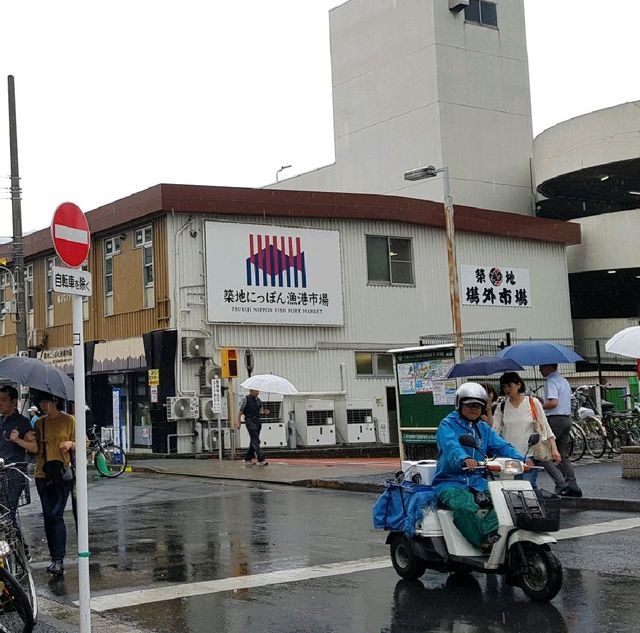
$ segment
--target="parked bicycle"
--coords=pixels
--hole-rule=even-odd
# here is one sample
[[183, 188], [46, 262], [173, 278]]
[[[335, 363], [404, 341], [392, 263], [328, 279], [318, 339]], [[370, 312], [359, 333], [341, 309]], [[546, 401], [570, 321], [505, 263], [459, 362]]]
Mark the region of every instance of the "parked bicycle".
[[99, 474], [105, 477], [114, 478], [120, 475], [125, 471], [127, 464], [127, 459], [125, 451], [119, 446], [110, 441], [103, 441], [96, 432], [97, 426], [94, 425], [87, 430], [88, 445], [87, 446], [87, 460], [93, 458], [93, 462]]
[[29, 478], [25, 473], [28, 464], [6, 464], [0, 457], [0, 631], [8, 633], [18, 632], [27, 633], [32, 631], [37, 618], [38, 608], [35, 586], [24, 543], [18, 525], [18, 507], [30, 504]]

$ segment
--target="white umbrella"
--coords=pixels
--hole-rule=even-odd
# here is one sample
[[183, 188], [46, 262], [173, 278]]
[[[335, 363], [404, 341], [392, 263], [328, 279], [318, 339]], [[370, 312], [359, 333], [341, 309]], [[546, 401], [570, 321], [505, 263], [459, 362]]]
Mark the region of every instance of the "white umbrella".
[[253, 376], [240, 383], [242, 387], [248, 390], [254, 390], [285, 395], [291, 395], [299, 393], [296, 387], [285, 378], [271, 374]]
[[617, 333], [606, 342], [605, 347], [606, 351], [620, 355], [635, 358], [640, 358], [640, 326], [633, 326], [625, 329]]

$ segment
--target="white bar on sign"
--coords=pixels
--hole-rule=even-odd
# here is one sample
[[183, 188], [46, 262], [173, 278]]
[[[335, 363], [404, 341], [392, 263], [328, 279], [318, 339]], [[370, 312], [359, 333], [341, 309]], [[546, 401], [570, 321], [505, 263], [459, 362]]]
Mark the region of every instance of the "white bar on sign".
[[86, 230], [79, 229], [62, 225], [58, 225], [54, 225], [55, 231], [55, 237], [69, 241], [84, 244], [88, 244], [88, 234]]

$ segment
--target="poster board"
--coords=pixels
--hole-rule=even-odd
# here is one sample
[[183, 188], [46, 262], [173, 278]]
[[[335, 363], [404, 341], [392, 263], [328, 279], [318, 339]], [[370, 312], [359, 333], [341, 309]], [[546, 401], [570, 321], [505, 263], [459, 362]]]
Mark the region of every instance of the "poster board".
[[446, 375], [455, 363], [455, 345], [435, 345], [394, 350], [389, 350], [394, 356], [394, 363], [398, 404], [398, 414], [399, 437], [402, 444], [435, 444], [435, 432], [441, 420], [454, 409], [454, 400], [458, 382], [454, 379], [446, 380]]

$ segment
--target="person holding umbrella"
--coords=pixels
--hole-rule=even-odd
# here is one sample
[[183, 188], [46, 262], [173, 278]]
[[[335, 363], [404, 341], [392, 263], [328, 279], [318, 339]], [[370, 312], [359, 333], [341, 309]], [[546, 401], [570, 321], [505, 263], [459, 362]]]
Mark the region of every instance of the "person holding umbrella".
[[35, 422], [35, 429], [38, 446], [35, 473], [36, 486], [41, 502], [44, 520], [45, 533], [51, 557], [51, 563], [46, 570], [54, 577], [62, 577], [64, 573], [64, 558], [66, 554], [66, 527], [63, 515], [73, 484], [73, 477], [68, 478], [65, 473], [71, 464], [71, 452], [75, 450], [75, 418], [64, 412], [62, 406], [64, 401], [61, 397], [41, 391], [33, 390], [32, 398], [44, 414]]
[[252, 464], [255, 457], [259, 466], [266, 466], [268, 463], [264, 454], [260, 447], [261, 415], [269, 415], [270, 411], [264, 407], [262, 402], [258, 396], [260, 392], [256, 389], [250, 389], [249, 394], [244, 397], [240, 405], [240, 410], [238, 424], [240, 426], [244, 414], [245, 425], [250, 437], [250, 443], [244, 459], [244, 464]]
[[567, 380], [557, 372], [558, 364], [541, 364], [538, 369], [545, 379], [545, 394], [542, 406], [545, 411], [549, 424], [556, 438], [557, 447], [562, 459], [557, 465], [566, 482], [566, 488], [558, 493], [564, 496], [582, 497], [582, 492], [577, 482], [574, 470], [569, 460], [570, 445], [571, 419], [571, 389]]

